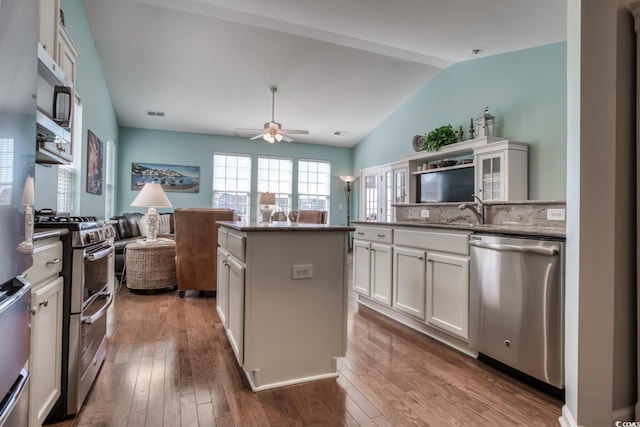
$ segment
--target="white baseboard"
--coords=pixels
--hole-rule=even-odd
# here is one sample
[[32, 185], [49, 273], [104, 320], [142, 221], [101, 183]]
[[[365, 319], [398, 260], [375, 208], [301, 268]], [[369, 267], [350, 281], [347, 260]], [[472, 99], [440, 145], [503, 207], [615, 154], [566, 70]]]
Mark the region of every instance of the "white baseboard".
[[[616, 421], [634, 421], [634, 406], [629, 406], [624, 408], [619, 409], [612, 412], [612, 418], [611, 425], [616, 425]], [[562, 410], [562, 414], [558, 420], [561, 427], [579, 427], [569, 409], [567, 405], [563, 405]]]
[[561, 427], [578, 427], [578, 426], [576, 422], [567, 405], [565, 404], [562, 408], [562, 414], [558, 419], [559, 423]]

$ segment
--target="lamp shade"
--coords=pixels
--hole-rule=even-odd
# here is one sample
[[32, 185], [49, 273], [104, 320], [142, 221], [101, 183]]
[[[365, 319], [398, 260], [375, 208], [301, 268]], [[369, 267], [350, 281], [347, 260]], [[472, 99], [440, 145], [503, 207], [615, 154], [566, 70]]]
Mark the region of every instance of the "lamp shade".
[[347, 183], [351, 183], [357, 180], [358, 178], [359, 177], [348, 175], [344, 175], [346, 176], [342, 176], [338, 177], [344, 182]]
[[171, 207], [173, 206], [159, 183], [146, 183], [131, 204], [131, 206], [138, 207]]
[[34, 178], [30, 176], [27, 176], [23, 192], [21, 204], [24, 205], [34, 205]]
[[266, 193], [260, 193], [259, 196], [258, 203], [264, 205], [274, 205], [276, 204], [276, 200], [275, 195], [274, 193], [264, 192]]

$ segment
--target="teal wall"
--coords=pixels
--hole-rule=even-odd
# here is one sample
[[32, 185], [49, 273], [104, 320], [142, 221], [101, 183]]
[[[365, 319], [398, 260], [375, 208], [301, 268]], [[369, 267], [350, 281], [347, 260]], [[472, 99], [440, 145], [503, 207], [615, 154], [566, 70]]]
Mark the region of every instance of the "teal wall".
[[[339, 176], [352, 173], [352, 149], [310, 144], [292, 143], [270, 144], [238, 137], [149, 130], [134, 128], [120, 128], [117, 171], [119, 176], [117, 188], [117, 212], [144, 211], [144, 209], [129, 207], [137, 192], [130, 189], [131, 162], [142, 162], [196, 166], [200, 167], [200, 189], [198, 193], [188, 193], [166, 192], [174, 207], [212, 207], [212, 164], [214, 152], [222, 152], [252, 155], [252, 194], [257, 196], [257, 155], [294, 158], [294, 181], [298, 159], [327, 160], [331, 162], [332, 172], [330, 211], [330, 223], [335, 224], [346, 224], [346, 200]], [[294, 184], [293, 204], [295, 209], [297, 192]], [[253, 216], [255, 216], [255, 201], [251, 208]]]
[[462, 124], [467, 139], [470, 119], [479, 117], [484, 107], [488, 105], [497, 122], [496, 135], [523, 142], [529, 143], [529, 199], [566, 199], [566, 123], [567, 119], [566, 82], [566, 42], [534, 48], [457, 63], [442, 71], [423, 88], [382, 123], [354, 148], [354, 170], [396, 161], [401, 157], [413, 153], [411, 142], [414, 135], [427, 133], [433, 129], [444, 124], [451, 124], [457, 129]]
[[[119, 129], [111, 98], [87, 19], [82, 0], [61, 0], [61, 7], [65, 16], [65, 27], [79, 52], [76, 65], [76, 85], [75, 89], [83, 104], [82, 131], [82, 153], [80, 154], [82, 162], [82, 176], [80, 204], [79, 212], [83, 215], [94, 215], [100, 218], [104, 217], [105, 198], [103, 190], [103, 195], [94, 195], [86, 192], [86, 158], [87, 130], [90, 129], [104, 144], [111, 139], [117, 146]], [[105, 172], [103, 167], [103, 177]]]

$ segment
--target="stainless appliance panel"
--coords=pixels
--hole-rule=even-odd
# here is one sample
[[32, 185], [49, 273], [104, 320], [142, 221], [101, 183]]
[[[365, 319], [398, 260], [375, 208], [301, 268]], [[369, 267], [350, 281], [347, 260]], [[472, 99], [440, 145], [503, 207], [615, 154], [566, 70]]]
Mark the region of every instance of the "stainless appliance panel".
[[109, 267], [113, 253], [113, 246], [108, 242], [81, 249], [73, 249], [72, 287], [71, 292], [71, 313], [77, 314], [83, 311], [99, 293], [103, 291], [109, 280]]
[[6, 401], [6, 405], [0, 409], [0, 427], [9, 427], [28, 426], [29, 409], [30, 375], [26, 369], [22, 369], [19, 376], [15, 382]]
[[19, 247], [25, 236], [24, 208], [21, 204], [25, 181], [28, 175], [34, 176], [35, 166], [35, 124], [36, 104], [35, 100], [37, 67], [38, 2], [34, 0], [1, 0], [0, 5], [0, 157], [2, 159], [2, 178], [0, 185], [0, 284], [7, 282], [27, 269], [32, 265], [31, 248]]
[[6, 343], [0, 346], [0, 393], [6, 393], [13, 385], [29, 357], [30, 347], [30, 319], [31, 285], [15, 279], [15, 286], [19, 289], [0, 304], [0, 343]]
[[470, 239], [471, 252], [470, 305], [470, 345], [481, 353], [555, 387], [563, 388], [564, 380], [563, 357], [564, 242], [486, 235], [472, 235]]

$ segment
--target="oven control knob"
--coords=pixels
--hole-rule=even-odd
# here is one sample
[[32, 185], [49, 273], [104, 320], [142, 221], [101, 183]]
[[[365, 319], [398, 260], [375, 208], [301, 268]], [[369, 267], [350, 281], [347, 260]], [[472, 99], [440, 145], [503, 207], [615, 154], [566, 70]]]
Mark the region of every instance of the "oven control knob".
[[90, 232], [86, 234], [87, 240], [88, 243], [95, 242], [96, 238], [94, 232]]

